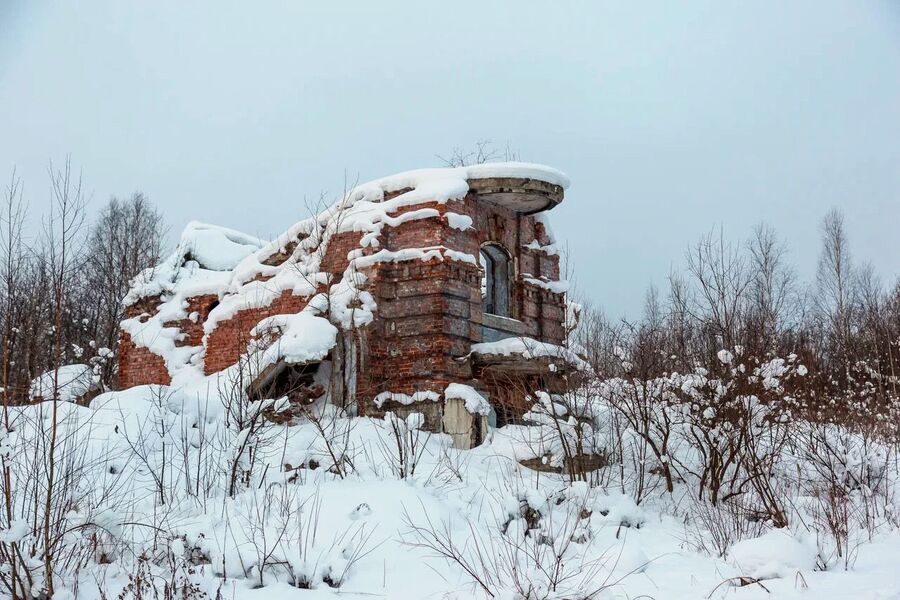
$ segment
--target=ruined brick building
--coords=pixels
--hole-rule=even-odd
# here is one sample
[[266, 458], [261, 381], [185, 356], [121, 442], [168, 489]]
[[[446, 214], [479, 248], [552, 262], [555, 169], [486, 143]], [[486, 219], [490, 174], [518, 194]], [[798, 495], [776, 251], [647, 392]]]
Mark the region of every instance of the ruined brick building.
[[567, 178], [551, 168], [521, 163], [497, 163], [468, 167], [411, 171], [358, 186], [333, 206], [294, 225], [270, 243], [232, 230], [196, 223], [189, 224], [175, 253], [137, 278], [125, 302], [127, 311], [121, 334], [119, 380], [122, 387], [153, 383], [175, 385], [202, 380], [238, 383], [246, 392], [264, 397], [286, 396], [300, 404], [323, 398], [359, 415], [421, 412], [429, 429], [451, 433], [458, 448], [479, 444], [488, 426], [519, 421], [534, 390], [559, 388], [566, 373], [581, 363], [566, 347], [567, 305], [558, 255], [544, 214], [562, 201]]

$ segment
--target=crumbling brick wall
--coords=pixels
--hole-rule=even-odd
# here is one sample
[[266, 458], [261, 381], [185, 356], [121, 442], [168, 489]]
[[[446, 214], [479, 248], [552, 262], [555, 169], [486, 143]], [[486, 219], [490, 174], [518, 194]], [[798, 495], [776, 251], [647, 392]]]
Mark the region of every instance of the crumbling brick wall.
[[186, 311], [189, 317], [175, 321], [168, 321], [163, 324], [164, 327], [178, 328], [182, 333], [181, 339], [177, 340], [175, 345], [179, 347], [186, 346], [201, 346], [204, 334], [203, 325], [209, 313], [218, 302], [218, 296], [214, 294], [206, 294], [188, 298]]
[[309, 297], [293, 295], [291, 290], [285, 290], [269, 304], [264, 307], [244, 309], [239, 311], [229, 319], [218, 322], [214, 330], [207, 336], [204, 359], [204, 372], [208, 375], [222, 370], [238, 362], [241, 354], [245, 353], [252, 338], [251, 331], [262, 319], [279, 314], [288, 314], [300, 312], [309, 301]]
[[[204, 360], [204, 372], [208, 375], [222, 370], [238, 361], [252, 338], [251, 331], [260, 320], [274, 315], [298, 313], [306, 307], [310, 297], [295, 295], [287, 289], [266, 306], [241, 310], [230, 318], [217, 323], [216, 328], [207, 336]], [[348, 256], [351, 251], [359, 248], [360, 233], [354, 232], [338, 233], [331, 239], [321, 259], [321, 269], [333, 275], [333, 284], [341, 278], [348, 265]], [[326, 291], [324, 287], [316, 292]]]
[[123, 332], [120, 337], [119, 350], [119, 369], [117, 375], [117, 385], [122, 388], [128, 388], [136, 385], [153, 384], [168, 385], [172, 381], [163, 359], [146, 348], [136, 346], [129, 334]]
[[[554, 253], [525, 246], [536, 239], [542, 247], [551, 242], [540, 220], [490, 201], [474, 188], [462, 199], [406, 206], [389, 215], [396, 218], [408, 211], [435, 209], [439, 216], [411, 220], [381, 229], [378, 247], [365, 248], [363, 253], [444, 247], [460, 254], [450, 257], [379, 262], [362, 270], [377, 306], [374, 322], [352, 335], [357, 343], [355, 390], [361, 414], [380, 415], [384, 410], [423, 411], [431, 429], [441, 429], [442, 403], [426, 402], [414, 407], [375, 406], [373, 399], [381, 392], [412, 394], [419, 391], [442, 392], [449, 383], [469, 383], [484, 389], [498, 386], [496, 376], [479, 383], [480, 372], [474, 373], [468, 359], [472, 344], [481, 342], [484, 321], [481, 294], [482, 268], [465, 258], [479, 259], [479, 248], [489, 243], [501, 246], [509, 256], [509, 316], [522, 335], [558, 344], [565, 339], [565, 295], [525, 280], [525, 276], [552, 282], [560, 278], [559, 257]], [[210, 295], [189, 299], [189, 312], [197, 312], [198, 318], [170, 323], [185, 332], [184, 344], [204, 345], [204, 373], [211, 374], [234, 364], [247, 347], [251, 330], [263, 317], [301, 311], [310, 299], [285, 291], [267, 306], [242, 310], [218, 325], [204, 340], [203, 324], [216, 299]], [[147, 382], [168, 383], [169, 377], [161, 358], [133, 344], [127, 334], [122, 336], [120, 380], [124, 386]], [[348, 265], [348, 254], [360, 249], [361, 232], [343, 232], [332, 237], [319, 266], [339, 281]], [[448, 211], [472, 218], [472, 227], [462, 229], [452, 226]], [[539, 384], [538, 377], [523, 378], [529, 388]], [[385, 194], [387, 199], [406, 191]]]

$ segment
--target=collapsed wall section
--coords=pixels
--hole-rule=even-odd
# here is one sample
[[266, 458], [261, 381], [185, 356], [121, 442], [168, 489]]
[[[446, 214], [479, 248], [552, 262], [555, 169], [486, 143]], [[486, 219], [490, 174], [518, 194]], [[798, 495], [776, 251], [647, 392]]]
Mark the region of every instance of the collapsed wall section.
[[206, 336], [203, 360], [204, 373], [208, 375], [218, 372], [238, 362], [242, 354], [247, 353], [248, 345], [253, 338], [250, 331], [263, 319], [280, 314], [292, 314], [300, 312], [307, 304], [310, 297], [293, 295], [291, 291], [286, 290], [264, 306], [249, 308], [240, 310], [230, 317], [217, 323], [215, 328]]

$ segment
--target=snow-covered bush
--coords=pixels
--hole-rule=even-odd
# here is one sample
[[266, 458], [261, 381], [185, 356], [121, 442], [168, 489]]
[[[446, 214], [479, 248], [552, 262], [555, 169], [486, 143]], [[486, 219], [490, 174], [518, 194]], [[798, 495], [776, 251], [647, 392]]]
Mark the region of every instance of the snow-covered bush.
[[356, 469], [355, 463], [357, 456], [361, 450], [357, 448], [353, 438], [353, 431], [357, 424], [355, 420], [347, 416], [344, 410], [331, 404], [321, 403], [304, 408], [303, 414], [308, 423], [313, 427], [316, 433], [316, 438], [312, 443], [316, 449], [316, 462], [329, 471], [343, 479], [349, 477]]
[[794, 536], [784, 530], [773, 530], [761, 536], [743, 540], [733, 545], [728, 551], [728, 559], [744, 575], [757, 579], [767, 579], [781, 577], [789, 577], [800, 571], [809, 571], [815, 567], [816, 555], [816, 545], [803, 536]]
[[524, 442], [531, 446], [534, 454], [542, 459], [546, 466], [564, 472], [570, 481], [592, 481], [593, 472], [606, 461], [606, 450], [601, 433], [603, 412], [597, 412], [602, 407], [583, 394], [575, 392], [553, 395], [539, 390], [535, 395], [531, 409], [523, 417], [525, 422], [531, 426]]
[[678, 474], [672, 460], [674, 447], [679, 441], [673, 430], [679, 412], [669, 409], [674, 399], [668, 380], [659, 378], [649, 380], [614, 378], [597, 382], [591, 389], [596, 404], [607, 406], [607, 419], [614, 419], [618, 427], [609, 443], [619, 450], [615, 453], [619, 461], [628, 461], [634, 468], [630, 470], [628, 482], [623, 479], [626, 475], [623, 469], [619, 485], [630, 492], [638, 502], [657, 487], [657, 481], [662, 480], [665, 490], [672, 493]]
[[[0, 514], [0, 593], [21, 597], [36, 596], [59, 583], [77, 577], [82, 570], [92, 564], [117, 560], [128, 554], [123, 523], [130, 521], [131, 508], [120, 493], [129, 484], [111, 466], [117, 457], [109, 446], [94, 448], [83, 443], [93, 430], [90, 409], [68, 403], [48, 401], [25, 407], [4, 407], [4, 434], [0, 446], [0, 460], [3, 476], [0, 480], [0, 492], [5, 508]], [[53, 459], [49, 460], [51, 446]]]
[[810, 514], [810, 524], [818, 539], [820, 567], [827, 568], [837, 565], [847, 570], [854, 564], [858, 546], [886, 528], [897, 527], [900, 505], [897, 501], [897, 487], [898, 483], [896, 447], [862, 433], [852, 431], [835, 425], [819, 423], [802, 423], [796, 428], [792, 448], [795, 459], [799, 490], [803, 495], [802, 507]]
[[620, 543], [610, 548], [599, 532], [604, 529], [638, 526], [642, 519], [632, 501], [630, 509], [612, 511], [622, 502], [600, 495], [585, 482], [577, 482], [554, 492], [524, 485], [521, 480], [513, 479], [494, 497], [496, 508], [482, 520], [467, 518], [460, 523], [433, 518], [425, 512], [421, 518], [415, 519], [405, 513], [406, 543], [461, 569], [474, 590], [493, 598], [520, 598], [524, 600], [543, 600], [567, 598], [586, 600], [597, 597], [622, 579], [645, 568], [649, 561], [641, 552], [623, 553]]
[[32, 381], [29, 391], [29, 400], [47, 400], [56, 399], [68, 402], [78, 401], [92, 393], [100, 390], [101, 384], [99, 376], [91, 366], [80, 364], [72, 364], [61, 366], [45, 373]]
[[208, 559], [212, 569], [220, 577], [247, 577], [259, 588], [275, 581], [287, 582], [292, 586], [307, 589], [323, 586], [338, 588], [346, 581], [354, 564], [373, 548], [372, 530], [363, 522], [353, 523], [340, 530], [324, 530], [320, 521], [322, 500], [317, 490], [306, 496], [302, 487], [290, 484], [273, 483], [260, 490], [244, 494], [225, 503], [223, 516], [205, 527], [188, 532], [185, 540]]

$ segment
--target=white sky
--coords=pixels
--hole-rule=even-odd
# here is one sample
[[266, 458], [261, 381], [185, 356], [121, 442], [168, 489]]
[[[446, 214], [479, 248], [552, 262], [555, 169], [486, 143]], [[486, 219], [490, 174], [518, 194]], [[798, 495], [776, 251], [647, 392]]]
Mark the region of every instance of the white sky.
[[810, 278], [816, 263], [819, 218], [833, 205], [844, 209], [856, 259], [871, 261], [887, 281], [900, 274], [900, 1], [645, 2], [373, 2], [51, 1], [1, 0], [0, 5], [0, 181], [17, 167], [35, 216], [48, 204], [47, 162], [73, 154], [96, 204], [142, 189], [163, 210], [175, 234], [190, 219], [204, 220], [268, 237], [306, 215], [304, 200], [340, 194], [346, 176], [362, 180], [439, 163], [435, 156], [486, 139], [517, 150], [524, 160], [551, 164], [573, 179], [565, 203], [551, 213], [557, 236], [570, 247], [579, 287], [614, 315], [637, 313], [648, 283], [663, 285], [671, 266], [680, 264], [685, 247], [711, 228], [722, 224], [728, 238], [743, 239], [758, 220], [770, 221], [789, 242], [800, 274]]

